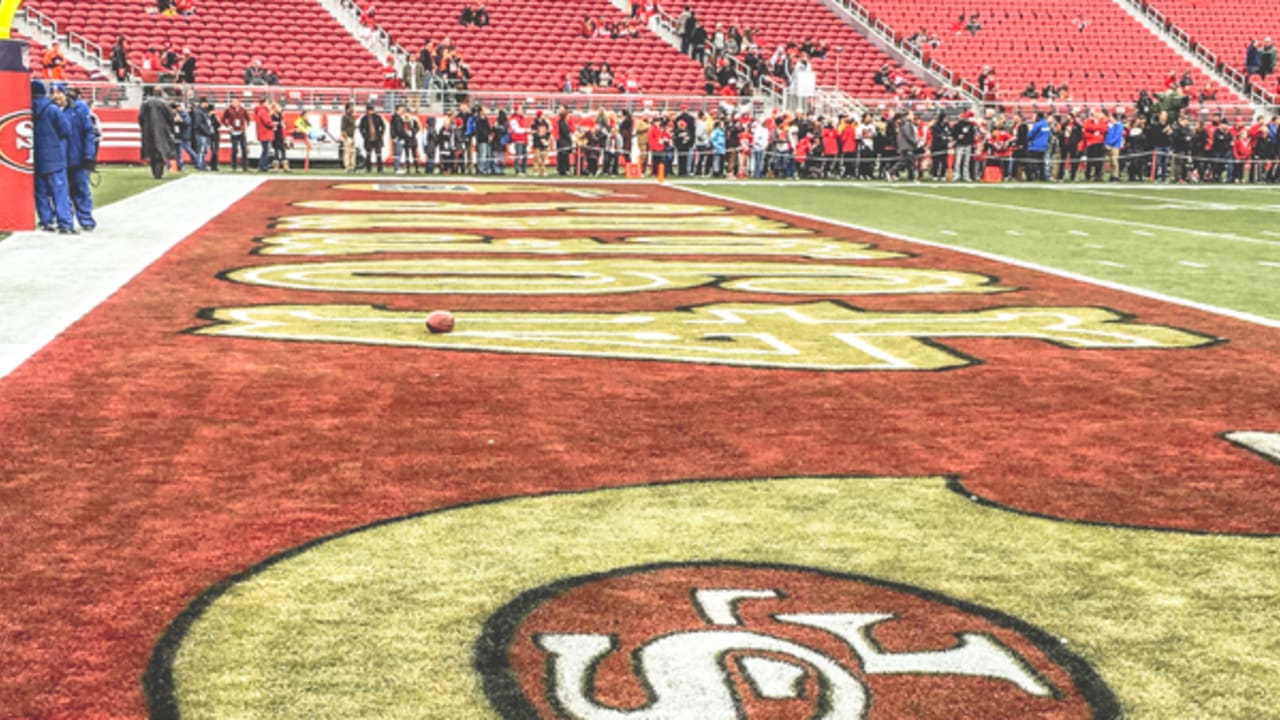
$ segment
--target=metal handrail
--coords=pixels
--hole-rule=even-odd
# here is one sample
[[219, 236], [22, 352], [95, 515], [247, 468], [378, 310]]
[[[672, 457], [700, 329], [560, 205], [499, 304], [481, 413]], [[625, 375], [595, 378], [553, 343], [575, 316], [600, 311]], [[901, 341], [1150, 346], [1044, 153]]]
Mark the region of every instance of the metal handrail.
[[[782, 83], [772, 76], [762, 75], [760, 79], [760, 84], [756, 85], [751, 82], [751, 71], [738, 56], [726, 56], [730, 63], [740, 84], [758, 88], [775, 101], [779, 101], [786, 95], [786, 90]], [[671, 16], [667, 11], [659, 6], [654, 18], [660, 26], [674, 37], [679, 37], [679, 33], [675, 26], [676, 19]], [[710, 41], [706, 47], [710, 47]]]
[[[1153, 21], [1182, 48], [1194, 57], [1209, 66], [1213, 73], [1218, 75], [1220, 81], [1244, 97], [1257, 101], [1259, 89], [1252, 87], [1247, 76], [1230, 64], [1218, 60], [1216, 54], [1201, 44], [1193, 41], [1190, 33], [1184, 30], [1146, 0], [1125, 0], [1128, 4], [1141, 12], [1143, 16]], [[1260, 92], [1270, 95], [1266, 90]]]
[[980, 99], [978, 88], [971, 82], [962, 78], [960, 82], [956, 82], [957, 74], [946, 66], [931, 57], [925, 58], [922, 48], [913, 47], [898, 36], [895, 30], [885, 20], [877, 18], [872, 22], [873, 15], [869, 9], [854, 0], [835, 0], [836, 4], [873, 31], [905, 56], [915, 59], [918, 64], [926, 73], [936, 75], [935, 79], [941, 81], [967, 95], [970, 100], [976, 101]]

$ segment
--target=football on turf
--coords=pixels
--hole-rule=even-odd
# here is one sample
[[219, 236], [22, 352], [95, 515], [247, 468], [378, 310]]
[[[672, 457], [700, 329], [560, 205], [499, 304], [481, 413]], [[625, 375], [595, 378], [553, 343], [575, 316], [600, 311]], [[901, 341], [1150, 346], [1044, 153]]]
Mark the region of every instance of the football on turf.
[[430, 314], [426, 321], [426, 325], [429, 331], [434, 334], [447, 333], [451, 332], [454, 327], [454, 317], [449, 311], [435, 311]]

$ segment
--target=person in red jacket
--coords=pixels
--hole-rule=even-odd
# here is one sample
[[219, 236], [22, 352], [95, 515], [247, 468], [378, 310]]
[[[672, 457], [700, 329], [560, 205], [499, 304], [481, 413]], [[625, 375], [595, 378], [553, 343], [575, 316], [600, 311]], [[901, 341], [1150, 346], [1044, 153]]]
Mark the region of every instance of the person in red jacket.
[[839, 170], [838, 165], [840, 153], [840, 138], [836, 129], [829, 121], [821, 130], [823, 161], [823, 177], [837, 177]]
[[653, 160], [654, 176], [658, 175], [660, 165], [664, 174], [669, 176], [672, 163], [672, 139], [667, 127], [667, 119], [659, 117], [653, 123], [648, 134], [649, 150]]
[[1232, 146], [1232, 152], [1233, 160], [1231, 168], [1231, 181], [1235, 183], [1243, 183], [1251, 177], [1250, 167], [1255, 145], [1255, 138], [1245, 126], [1243, 120], [1239, 120], [1234, 131], [1234, 140]]
[[840, 154], [843, 171], [843, 177], [850, 178], [856, 177], [858, 173], [857, 165], [859, 140], [859, 125], [851, 115], [842, 119], [839, 131]]
[[261, 145], [261, 153], [258, 166], [259, 172], [265, 172], [269, 169], [273, 154], [273, 145], [278, 128], [272, 118], [272, 111], [267, 97], [263, 96], [255, 109], [253, 118], [255, 123], [256, 136]]
[[1104, 141], [1109, 125], [1104, 111], [1100, 109], [1095, 109], [1090, 117], [1085, 120], [1082, 126], [1082, 149], [1086, 157], [1086, 167], [1085, 180], [1102, 181], [1103, 159], [1105, 150]]

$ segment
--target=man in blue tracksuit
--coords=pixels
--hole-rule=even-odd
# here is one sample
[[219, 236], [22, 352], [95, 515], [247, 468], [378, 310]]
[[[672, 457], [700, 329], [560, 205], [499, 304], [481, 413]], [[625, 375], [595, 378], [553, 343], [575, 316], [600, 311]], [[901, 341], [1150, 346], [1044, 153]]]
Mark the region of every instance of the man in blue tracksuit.
[[1028, 179], [1044, 181], [1045, 177], [1045, 157], [1048, 150], [1052, 132], [1044, 112], [1038, 112], [1034, 123], [1028, 132], [1027, 157], [1026, 171]]
[[70, 196], [75, 216], [82, 231], [93, 231], [97, 224], [93, 216], [93, 198], [90, 177], [95, 170], [98, 147], [98, 131], [91, 110], [75, 87], [67, 91], [67, 103], [65, 111], [70, 127], [70, 133], [66, 141], [67, 171]]
[[51, 89], [54, 99], [48, 95], [45, 84], [39, 80], [31, 81], [35, 177], [35, 195], [37, 219], [41, 230], [66, 234], [76, 234], [69, 193], [65, 142], [72, 132], [67, 117], [55, 99], [65, 103], [64, 86], [55, 83]]

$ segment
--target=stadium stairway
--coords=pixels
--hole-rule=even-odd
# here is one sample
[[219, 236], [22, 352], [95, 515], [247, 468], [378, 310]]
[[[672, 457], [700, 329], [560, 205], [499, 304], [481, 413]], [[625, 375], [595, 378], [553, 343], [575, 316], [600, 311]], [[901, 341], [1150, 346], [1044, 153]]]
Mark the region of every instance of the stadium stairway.
[[[1169, 73], [1191, 71], [1195, 88], [1218, 88], [1220, 98], [1234, 97], [1229, 88], [1197, 67], [1128, 14], [1115, 0], [1045, 0], [1032, 5], [1001, 0], [860, 0], [873, 13], [905, 38], [922, 29], [939, 37], [940, 45], [929, 50], [932, 56], [969, 81], [975, 81], [983, 66], [995, 68], [997, 81], [996, 100], [1015, 101], [1031, 82], [1040, 90], [1045, 84], [1068, 85], [1074, 102], [1108, 102], [1133, 99], [1140, 90], [1162, 91]], [[982, 28], [973, 33], [957, 26], [962, 15], [966, 22], [976, 14]]]
[[818, 86], [836, 87], [855, 98], [871, 100], [892, 98], [895, 94], [874, 82], [876, 72], [886, 64], [901, 74], [907, 82], [903, 89], [922, 88], [927, 85], [910, 70], [887, 55], [860, 32], [835, 14], [819, 0], [777, 0], [773, 2], [754, 2], [750, 0], [687, 0], [663, 6], [672, 17], [678, 17], [687, 4], [711, 37], [719, 24], [754, 28], [757, 43], [767, 60], [779, 45], [810, 39], [828, 44], [830, 50], [825, 57], [811, 59], [811, 66], [816, 73]]
[[467, 0], [438, 0], [427, 4], [418, 0], [377, 0], [375, 15], [378, 23], [400, 46], [415, 55], [428, 38], [437, 42], [452, 39], [472, 71], [470, 86], [474, 90], [509, 90], [555, 92], [563, 88], [567, 74], [575, 80], [584, 64], [608, 62], [618, 78], [624, 73], [638, 79], [642, 91], [649, 94], [702, 94], [702, 68], [644, 28], [636, 38], [582, 37], [581, 28], [585, 16], [611, 22], [623, 19], [623, 14], [607, 0], [565, 0], [551, 3], [540, 0], [506, 0], [486, 6], [492, 21], [487, 27], [464, 26], [458, 21]]
[[155, 3], [150, 0], [27, 0], [26, 5], [56, 20], [61, 34], [70, 31], [83, 35], [109, 52], [118, 34], [126, 36], [130, 60], [137, 66], [145, 49], [170, 44], [180, 52], [189, 47], [197, 59], [197, 80], [203, 84], [242, 84], [244, 68], [259, 58], [278, 73], [282, 84], [308, 86], [379, 85], [381, 64], [315, 0], [273, 0], [269, 3], [201, 2], [192, 17], [161, 17], [154, 13]]
[[1280, 93], [1280, 72], [1265, 78], [1247, 76], [1246, 57], [1248, 44], [1256, 40], [1270, 39], [1280, 43], [1280, 15], [1274, 6], [1265, 8], [1247, 0], [1129, 0], [1116, 1], [1133, 5], [1158, 27], [1170, 35], [1173, 42], [1186, 45], [1188, 49], [1212, 66], [1220, 66], [1226, 81], [1244, 85], [1247, 80], [1263, 90], [1263, 100], [1268, 104], [1275, 104], [1275, 96]]
[[[11, 36], [17, 40], [27, 40], [29, 47], [29, 54], [30, 66], [33, 77], [45, 78], [45, 72], [43, 57], [48, 47], [42, 42], [36, 38], [27, 36], [20, 32], [14, 31]], [[69, 57], [64, 67], [64, 79], [69, 82], [86, 81], [94, 79], [94, 73], [88, 69], [74, 62]]]

